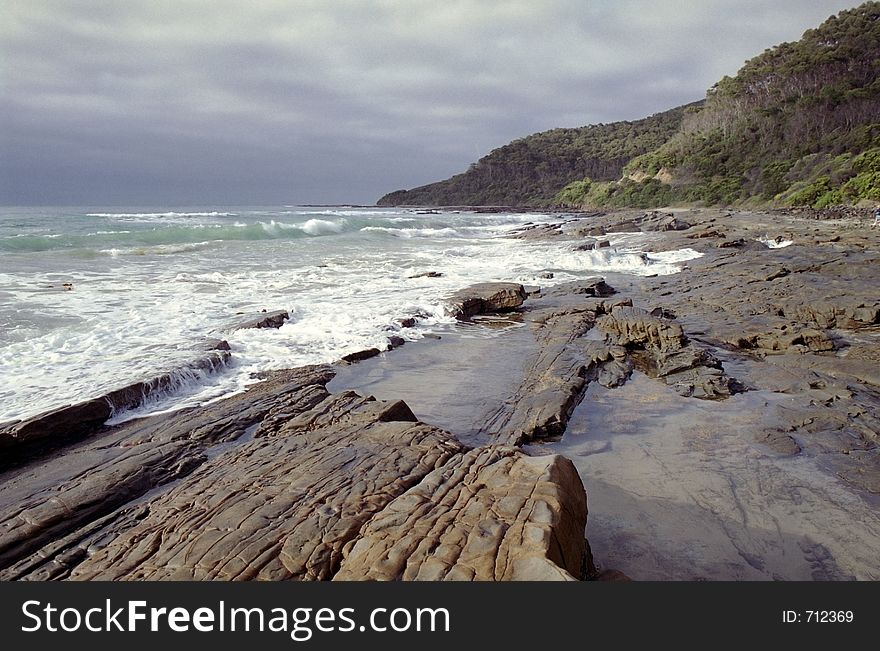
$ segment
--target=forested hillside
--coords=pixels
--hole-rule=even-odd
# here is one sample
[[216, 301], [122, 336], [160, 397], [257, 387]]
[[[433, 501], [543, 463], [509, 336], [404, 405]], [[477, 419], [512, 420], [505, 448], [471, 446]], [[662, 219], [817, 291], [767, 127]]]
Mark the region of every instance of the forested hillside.
[[832, 17], [816, 29], [808, 30], [799, 41], [775, 46], [747, 62], [734, 77], [725, 77], [708, 91], [706, 100], [637, 121], [548, 131], [517, 140], [488, 154], [464, 173], [430, 185], [390, 193], [379, 200], [379, 205], [554, 205], [574, 207], [653, 207], [672, 204], [807, 205], [819, 208], [834, 204], [880, 201], [880, 2], [871, 1]]
[[560, 204], [607, 206], [657, 206], [677, 202], [717, 204], [748, 203], [771, 203], [822, 207], [833, 204], [880, 200], [880, 2], [869, 2], [830, 18], [817, 29], [806, 31], [801, 40], [776, 46], [747, 62], [734, 78], [726, 77], [709, 90], [703, 109], [687, 115], [679, 132], [657, 150], [638, 157], [625, 166], [624, 179], [616, 183], [597, 183], [594, 177], [570, 185], [555, 197]]
[[637, 121], [595, 125], [577, 128], [559, 128], [525, 137], [494, 150], [471, 166], [469, 170], [446, 180], [408, 190], [400, 190], [386, 195], [378, 201], [378, 205], [523, 205], [545, 204], [572, 179], [588, 178], [608, 181], [619, 178], [625, 165], [636, 156], [654, 150], [665, 142], [680, 128], [683, 116], [689, 107], [680, 107]]

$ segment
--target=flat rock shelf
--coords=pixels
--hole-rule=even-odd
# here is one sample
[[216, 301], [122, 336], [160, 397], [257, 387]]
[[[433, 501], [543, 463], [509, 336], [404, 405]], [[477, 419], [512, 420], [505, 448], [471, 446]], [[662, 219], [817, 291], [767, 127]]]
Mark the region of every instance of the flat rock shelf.
[[[678, 273], [656, 276], [613, 273], [529, 289], [511, 282], [481, 283], [448, 297], [458, 322], [439, 330], [441, 337], [348, 354], [340, 363], [272, 371], [243, 393], [205, 405], [109, 426], [104, 421], [117, 405], [101, 398], [0, 427], [0, 579], [289, 580], [879, 579], [880, 521], [880, 297], [880, 233], [854, 218], [814, 219], [804, 215], [702, 210], [566, 215], [556, 226], [513, 233], [512, 238], [553, 241], [565, 255], [603, 255], [605, 235], [636, 231], [660, 259], [686, 248], [696, 251]], [[111, 394], [124, 402], [140, 400], [152, 386], [140, 383]], [[230, 347], [212, 343], [206, 349], [211, 364], [227, 363]], [[277, 327], [285, 315], [265, 312], [251, 327]]]

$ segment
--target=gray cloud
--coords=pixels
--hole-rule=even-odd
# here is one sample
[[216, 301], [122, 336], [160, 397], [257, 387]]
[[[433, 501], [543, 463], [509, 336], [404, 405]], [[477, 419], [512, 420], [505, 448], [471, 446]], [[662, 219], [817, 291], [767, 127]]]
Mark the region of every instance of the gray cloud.
[[700, 98], [723, 74], [733, 74], [746, 59], [779, 42], [792, 39], [853, 2], [836, 0], [615, 0], [290, 0], [156, 0], [140, 3], [111, 0], [1, 0], [4, 19], [0, 25], [0, 204], [254, 204], [312, 202], [371, 202], [386, 191], [422, 184], [460, 171], [490, 149], [537, 130], [637, 118]]

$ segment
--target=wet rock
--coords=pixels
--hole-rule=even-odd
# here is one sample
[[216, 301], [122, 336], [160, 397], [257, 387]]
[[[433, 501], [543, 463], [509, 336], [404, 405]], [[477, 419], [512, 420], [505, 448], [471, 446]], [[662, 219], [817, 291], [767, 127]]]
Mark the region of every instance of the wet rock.
[[615, 294], [616, 290], [601, 279], [592, 279], [584, 281], [577, 281], [568, 286], [562, 291], [568, 291], [574, 294], [579, 294], [596, 297], [608, 297]]
[[407, 342], [402, 337], [396, 336], [389, 336], [388, 339], [390, 349], [398, 348], [398, 347], [402, 346]]
[[521, 306], [526, 298], [526, 293], [522, 285], [514, 283], [495, 282], [497, 283], [480, 283], [467, 288], [456, 293], [451, 297], [450, 302], [453, 312], [458, 319], [466, 320], [476, 315], [480, 314], [511, 310]]
[[666, 319], [676, 319], [677, 317], [674, 311], [668, 309], [660, 306], [650, 309], [649, 314], [653, 316]]
[[768, 275], [764, 280], [767, 282], [781, 278], [783, 278], [791, 273], [789, 270], [783, 267]]
[[[726, 375], [719, 360], [707, 350], [689, 342], [680, 324], [631, 306], [631, 299], [611, 300], [582, 299], [568, 307], [552, 307], [527, 313], [528, 320], [535, 325], [536, 353], [526, 361], [524, 376], [519, 389], [490, 416], [484, 430], [499, 442], [514, 445], [541, 439], [557, 439], [562, 436], [573, 411], [582, 400], [589, 383], [595, 382], [607, 388], [622, 386], [636, 369], [671, 386], [683, 396], [707, 399], [722, 399], [744, 389], [740, 383]], [[551, 300], [567, 292], [570, 301], [582, 287], [582, 283], [571, 283], [559, 288], [556, 294], [547, 297]]]
[[560, 309], [554, 308], [545, 313], [531, 314], [536, 327], [537, 350], [526, 362], [524, 376], [518, 390], [489, 417], [484, 430], [497, 441], [510, 445], [516, 445], [537, 439], [557, 438], [562, 436], [571, 414], [582, 398], [588, 384], [587, 373], [599, 361], [605, 358], [606, 346], [600, 342], [586, 340], [582, 338], [595, 324], [595, 311], [582, 308]]
[[752, 350], [760, 350], [764, 352], [821, 352], [832, 351], [836, 348], [833, 340], [823, 331], [806, 328], [805, 329], [781, 330], [741, 337], [736, 340], [735, 344], [741, 348]]
[[438, 278], [443, 276], [444, 274], [440, 272], [432, 271], [428, 271], [417, 274], [409, 276], [408, 278], [413, 279], [426, 277], [429, 278]]
[[[2, 578], [19, 578], [32, 572], [65, 573], [47, 550], [63, 539], [58, 551], [73, 548], [93, 535], [113, 538], [118, 521], [128, 521], [118, 509], [144, 496], [147, 492], [186, 476], [206, 460], [205, 451], [212, 446], [235, 440], [261, 421], [272, 409], [297, 411], [313, 404], [327, 394], [323, 386], [334, 376], [331, 369], [321, 366], [272, 373], [266, 382], [256, 384], [247, 392], [210, 405], [165, 415], [131, 421], [115, 428], [99, 431], [91, 438], [18, 469], [4, 472], [0, 485], [0, 569], [18, 566], [17, 570], [3, 571]], [[101, 518], [110, 518], [105, 524], [100, 535], [91, 526]]]
[[610, 242], [607, 240], [601, 240], [593, 239], [593, 240], [577, 245], [572, 249], [575, 251], [592, 251], [597, 250], [602, 248], [606, 248], [610, 247]]
[[348, 354], [341, 357], [341, 361], [348, 363], [355, 363], [378, 355], [382, 352], [377, 348], [371, 348], [359, 351]]
[[680, 324], [642, 309], [629, 306], [618, 306], [597, 320], [597, 328], [605, 333], [609, 342], [626, 348], [631, 355], [634, 366], [651, 377], [660, 379], [672, 387], [682, 396], [709, 399], [727, 398], [742, 388], [740, 384], [726, 375], [719, 360], [706, 350], [690, 343]]
[[742, 249], [766, 251], [766, 247], [762, 244], [753, 239], [747, 239], [740, 237], [722, 241], [717, 243], [716, 247], [720, 249]]
[[801, 448], [792, 436], [784, 432], [777, 430], [756, 433], [755, 440], [784, 455], [794, 455], [801, 452]]
[[650, 211], [639, 215], [625, 214], [612, 215], [601, 224], [596, 225], [586, 233], [592, 236], [600, 236], [617, 232], [669, 232], [682, 231], [691, 228], [691, 224], [672, 213], [662, 213], [658, 211]]
[[84, 402], [52, 410], [38, 416], [0, 426], [0, 448], [3, 452], [5, 464], [26, 453], [32, 454], [41, 447], [55, 448], [88, 434], [102, 426], [112, 413], [111, 404], [102, 397]]
[[561, 226], [556, 224], [539, 224], [535, 225], [527, 226], [509, 236], [516, 239], [530, 240], [534, 239], [538, 240], [557, 237], [563, 234]]
[[99, 441], [83, 445], [0, 482], [0, 577], [7, 579], [145, 580], [228, 580], [425, 579], [435, 577], [485, 579], [577, 579], [584, 564], [586, 501], [582, 484], [571, 463], [558, 456], [530, 457], [515, 449], [492, 446], [468, 450], [447, 432], [419, 422], [403, 401], [382, 402], [348, 391], [331, 395], [325, 387], [333, 372], [326, 366], [271, 373], [267, 380], [232, 398], [176, 414], [133, 421], [105, 433]]
[[[0, 462], [0, 467], [22, 463], [31, 457], [38, 456], [90, 435], [100, 428], [113, 414], [140, 406], [152, 395], [173, 389], [180, 381], [180, 372], [171, 372], [115, 389], [93, 399], [60, 408], [14, 423], [0, 424], [0, 450], [6, 450]], [[224, 367], [230, 357], [229, 350], [218, 349], [210, 352], [189, 362], [181, 371], [200, 371], [209, 373]]]
[[840, 327], [853, 329], [880, 324], [880, 304], [876, 301], [869, 303], [860, 301], [855, 297], [839, 297], [835, 300], [820, 300], [813, 302], [805, 302], [789, 308], [788, 312], [794, 315], [803, 322], [815, 324], [821, 328], [826, 328]]
[[673, 213], [662, 213], [658, 211], [652, 211], [644, 214], [640, 219], [634, 220], [642, 231], [656, 231], [660, 232], [679, 231], [686, 230], [691, 228], [691, 224], [679, 218]]
[[597, 323], [599, 329], [612, 335], [618, 344], [624, 346], [651, 347], [661, 351], [678, 351], [687, 341], [682, 328], [678, 323], [657, 317], [645, 310], [634, 307], [621, 306], [615, 308], [608, 314], [601, 317]]
[[694, 233], [688, 236], [689, 239], [707, 239], [705, 238], [726, 239], [726, 234], [718, 230], [714, 229], [706, 229]]
[[576, 245], [572, 250], [578, 252], [592, 251], [598, 249], [598, 241], [594, 240], [582, 244]]
[[[880, 449], [853, 449], [854, 440], [873, 447], [866, 423], [870, 413], [877, 416], [877, 402], [870, 392], [880, 383], [877, 360], [862, 358], [863, 345], [871, 349], [880, 309], [876, 288], [880, 280], [880, 262], [876, 234], [859, 224], [808, 222], [796, 213], [785, 213], [785, 233], [772, 232], [779, 227], [778, 217], [746, 212], [731, 217], [694, 215], [695, 231], [711, 228], [728, 233], [743, 246], [719, 249], [710, 245], [693, 265], [699, 267], [699, 274], [678, 274], [646, 282], [645, 292], [688, 321], [689, 327], [699, 331], [697, 343], [738, 351], [738, 363], [749, 370], [748, 386], [788, 393], [798, 405], [815, 402], [816, 407], [793, 406], [792, 429], [782, 428], [782, 434], [762, 443], [784, 454], [794, 453], [795, 444], [809, 454], [818, 454], [844, 480], [867, 490], [880, 485]], [[756, 240], [768, 238], [768, 230], [774, 239], [795, 240], [799, 246], [768, 248]], [[691, 246], [696, 240], [669, 233], [666, 246], [680, 236], [680, 245]], [[851, 398], [844, 394], [858, 388]], [[799, 424], [809, 419], [813, 424], [806, 426]], [[820, 399], [819, 392], [832, 394]]]
[[271, 328], [276, 329], [281, 327], [289, 318], [289, 312], [282, 310], [261, 313], [260, 315], [249, 319], [242, 322], [233, 328], [234, 330], [243, 329], [256, 329]]
[[[586, 499], [578, 473], [569, 460], [558, 456], [529, 457], [511, 447], [487, 446], [459, 455], [423, 478], [420, 482], [392, 501], [364, 527], [358, 540], [346, 552], [335, 580], [570, 580], [580, 577], [584, 563], [585, 545], [583, 533], [587, 512]], [[450, 517], [450, 508], [455, 508], [456, 517]]]

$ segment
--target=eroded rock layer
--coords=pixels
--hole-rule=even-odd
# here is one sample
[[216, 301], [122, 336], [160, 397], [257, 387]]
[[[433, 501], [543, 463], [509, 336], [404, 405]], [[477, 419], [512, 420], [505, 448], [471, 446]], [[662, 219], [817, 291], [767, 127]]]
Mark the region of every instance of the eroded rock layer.
[[335, 580], [570, 580], [584, 574], [585, 548], [583, 534], [587, 513], [586, 498], [581, 481], [570, 461], [560, 456], [530, 457], [511, 447], [485, 446], [457, 456], [391, 502], [369, 522], [344, 559]]
[[446, 431], [419, 422], [403, 401], [380, 402], [348, 391], [332, 395], [325, 386], [334, 373], [327, 367], [311, 367], [276, 373], [241, 396], [174, 415], [130, 422], [18, 471], [10, 471], [0, 487], [0, 577], [7, 579], [190, 580], [326, 580], [331, 578], [450, 579], [580, 578], [584, 570], [586, 503], [582, 483], [570, 463], [558, 457], [532, 459], [519, 450], [492, 446], [469, 450]]

